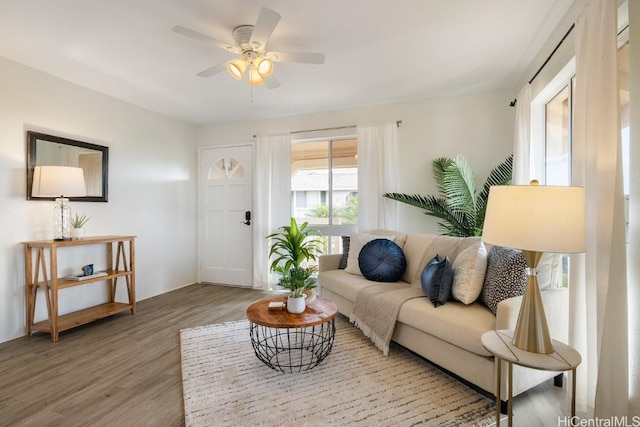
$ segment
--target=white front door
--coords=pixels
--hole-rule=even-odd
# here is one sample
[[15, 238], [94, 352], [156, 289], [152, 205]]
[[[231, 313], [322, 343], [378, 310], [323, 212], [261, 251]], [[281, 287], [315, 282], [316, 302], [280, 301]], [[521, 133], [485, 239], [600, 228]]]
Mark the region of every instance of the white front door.
[[253, 283], [252, 276], [252, 191], [253, 149], [252, 145], [215, 147], [200, 149], [199, 178], [199, 281], [251, 287]]

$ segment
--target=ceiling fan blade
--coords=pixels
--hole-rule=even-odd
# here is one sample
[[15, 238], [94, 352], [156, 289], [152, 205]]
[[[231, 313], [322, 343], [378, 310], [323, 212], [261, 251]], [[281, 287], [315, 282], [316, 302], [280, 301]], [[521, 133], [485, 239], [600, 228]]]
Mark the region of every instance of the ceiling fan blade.
[[271, 59], [275, 62], [287, 62], [300, 63], [317, 64], [319, 65], [324, 63], [325, 59], [325, 53], [305, 52], [268, 52], [265, 56]]
[[269, 89], [274, 89], [280, 86], [280, 82], [274, 77], [270, 76], [264, 78], [264, 82], [265, 86]]
[[264, 6], [261, 10], [255, 26], [251, 35], [250, 44], [254, 49], [264, 49], [267, 44], [270, 37], [275, 28], [281, 19], [281, 15], [274, 11], [265, 7]]
[[207, 43], [228, 51], [235, 53], [241, 53], [240, 49], [232, 44], [217, 40], [210, 37], [204, 34], [190, 29], [179, 25], [172, 27], [171, 31], [184, 36]]
[[221, 64], [220, 64], [205, 70], [198, 73], [197, 72], [197, 76], [201, 77], [206, 78], [210, 77], [226, 69], [227, 63], [223, 63]]

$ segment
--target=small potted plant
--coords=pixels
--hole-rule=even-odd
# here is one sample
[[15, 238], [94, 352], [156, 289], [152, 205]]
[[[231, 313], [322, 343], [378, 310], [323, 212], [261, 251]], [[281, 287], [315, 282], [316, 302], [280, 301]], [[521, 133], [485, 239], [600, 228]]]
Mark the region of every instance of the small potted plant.
[[302, 313], [305, 308], [305, 299], [312, 295], [315, 299], [316, 278], [314, 274], [317, 270], [315, 266], [309, 266], [308, 261], [315, 261], [322, 252], [323, 244], [318, 231], [308, 227], [308, 222], [298, 225], [295, 218], [291, 218], [290, 226], [281, 226], [278, 232], [266, 237], [272, 240], [268, 257], [272, 260], [269, 271], [280, 273], [280, 285], [290, 291], [287, 303], [287, 310], [293, 313]]
[[72, 238], [81, 238], [85, 237], [85, 231], [83, 227], [89, 221], [90, 217], [88, 217], [84, 214], [79, 215], [77, 212], [71, 220], [71, 228], [72, 226], [71, 234]]

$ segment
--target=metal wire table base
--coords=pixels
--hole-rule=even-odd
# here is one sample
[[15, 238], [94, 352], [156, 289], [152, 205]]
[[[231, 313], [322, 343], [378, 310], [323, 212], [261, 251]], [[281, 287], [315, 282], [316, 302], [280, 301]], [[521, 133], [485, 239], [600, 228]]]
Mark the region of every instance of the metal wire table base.
[[298, 328], [276, 328], [263, 326], [250, 322], [250, 337], [256, 356], [269, 367], [275, 370], [287, 373], [301, 372], [309, 370], [320, 364], [331, 352], [335, 336], [335, 319], [314, 326]]

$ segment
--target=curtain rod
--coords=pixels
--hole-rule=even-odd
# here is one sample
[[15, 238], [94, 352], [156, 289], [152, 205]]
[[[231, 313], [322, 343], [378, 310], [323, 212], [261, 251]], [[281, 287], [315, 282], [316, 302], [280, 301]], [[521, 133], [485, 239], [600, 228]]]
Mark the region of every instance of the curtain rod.
[[[535, 73], [527, 83], [531, 84], [548, 63], [552, 57], [560, 47], [565, 40], [573, 30], [575, 27], [575, 23], [573, 23], [559, 42], [541, 66]], [[510, 107], [515, 107], [518, 99], [515, 99], [509, 103]], [[617, 34], [618, 36], [629, 27], [628, 23], [625, 27], [620, 30]]]
[[[538, 69], [531, 78], [528, 82], [528, 84], [531, 84], [548, 63], [575, 27], [575, 23], [573, 23], [549, 55], [544, 62]], [[515, 107], [517, 103], [517, 99], [512, 100], [509, 104], [510, 107]]]
[[[326, 128], [322, 128], [307, 130], [299, 130], [290, 132], [290, 134], [309, 133], [311, 132], [328, 131], [346, 129], [355, 128], [358, 126], [356, 125], [345, 125], [347, 126], [330, 127]], [[397, 122], [396, 120], [396, 125], [398, 128], [402, 124], [402, 120], [398, 120]], [[255, 139], [257, 136], [255, 133], [253, 136]]]
[[556, 52], [558, 50], [565, 40], [573, 30], [575, 27], [575, 23], [573, 23], [565, 34], [556, 46], [551, 53], [540, 67], [535, 73], [528, 83], [531, 84], [548, 63]]

